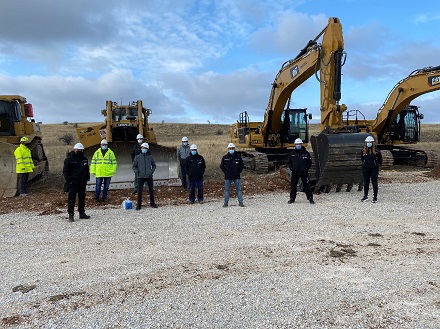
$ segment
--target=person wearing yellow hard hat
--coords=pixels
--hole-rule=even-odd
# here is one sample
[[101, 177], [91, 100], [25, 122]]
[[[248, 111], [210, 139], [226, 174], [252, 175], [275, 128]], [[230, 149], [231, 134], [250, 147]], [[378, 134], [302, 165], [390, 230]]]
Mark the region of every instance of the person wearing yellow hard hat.
[[27, 182], [29, 177], [29, 173], [33, 172], [35, 166], [33, 162], [30, 149], [26, 145], [29, 141], [28, 137], [25, 136], [20, 139], [20, 144], [14, 152], [14, 154], [16, 161], [16, 172], [18, 176], [18, 180], [19, 182], [18, 186], [19, 196], [28, 196], [27, 187]]

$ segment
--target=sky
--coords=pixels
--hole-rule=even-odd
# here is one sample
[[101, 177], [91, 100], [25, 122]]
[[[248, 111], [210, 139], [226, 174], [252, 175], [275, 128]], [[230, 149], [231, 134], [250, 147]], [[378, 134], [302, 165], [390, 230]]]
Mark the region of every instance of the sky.
[[[173, 0], [37, 0], [3, 1], [0, 22], [0, 94], [16, 94], [26, 97], [28, 102], [33, 104], [35, 120], [42, 123], [81, 122], [103, 122], [102, 110], [109, 99], [124, 105], [139, 99], [152, 111], [149, 122], [231, 124], [237, 121], [241, 112], [247, 111], [251, 121], [263, 121], [273, 81], [282, 64], [296, 56], [309, 40], [315, 38], [327, 24], [329, 17], [339, 17], [343, 30], [346, 62], [342, 69], [342, 103], [346, 104], [349, 110], [360, 110], [367, 119], [374, 119], [378, 110], [395, 84], [416, 69], [440, 65], [440, 41], [439, 37], [440, 9], [439, 1], [363, 0]], [[307, 108], [314, 118], [310, 123], [319, 123], [319, 84], [314, 76], [294, 91], [290, 107]], [[411, 104], [419, 106], [425, 123], [440, 123], [440, 92], [436, 91], [418, 97]]]

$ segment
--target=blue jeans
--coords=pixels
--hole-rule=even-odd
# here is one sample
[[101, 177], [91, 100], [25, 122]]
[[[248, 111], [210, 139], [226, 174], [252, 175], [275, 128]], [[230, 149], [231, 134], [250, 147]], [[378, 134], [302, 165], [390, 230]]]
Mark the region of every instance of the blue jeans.
[[195, 200], [195, 188], [197, 187], [198, 192], [197, 193], [197, 199], [199, 202], [204, 200], [203, 193], [203, 179], [198, 179], [200, 180], [189, 180], [189, 186], [190, 190], [189, 195], [189, 200], [190, 202], [194, 202]]
[[242, 191], [241, 193], [240, 183], [240, 179], [225, 179], [225, 184], [224, 199], [224, 203], [227, 204], [229, 200], [230, 194], [231, 183], [233, 182], [235, 186], [238, 202], [241, 203], [243, 202]]
[[103, 190], [103, 194], [102, 197], [104, 200], [107, 199], [107, 195], [111, 180], [111, 177], [96, 177], [95, 197], [95, 200], [99, 200], [99, 198], [101, 191], [101, 187], [104, 182]]

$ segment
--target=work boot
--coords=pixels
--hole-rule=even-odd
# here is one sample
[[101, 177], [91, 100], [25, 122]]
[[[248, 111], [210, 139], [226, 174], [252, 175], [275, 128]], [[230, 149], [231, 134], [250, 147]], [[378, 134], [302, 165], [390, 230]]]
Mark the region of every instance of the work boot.
[[224, 203], [223, 206], [224, 207], [228, 207], [228, 203]]
[[315, 204], [314, 200], [313, 199], [312, 197], [311, 199], [309, 199], [310, 204]]
[[73, 214], [69, 214], [69, 218], [68, 216], [69, 222], [74, 222], [74, 215]]
[[244, 202], [239, 202], [239, 207], [245, 207], [243, 203]]
[[295, 199], [290, 199], [288, 202], [288, 204], [291, 204], [295, 202]]
[[158, 206], [154, 203], [150, 205], [152, 206], [150, 207], [154, 208], [158, 208]]
[[80, 214], [79, 217], [81, 219], [90, 219], [90, 216], [84, 213], [82, 214]]

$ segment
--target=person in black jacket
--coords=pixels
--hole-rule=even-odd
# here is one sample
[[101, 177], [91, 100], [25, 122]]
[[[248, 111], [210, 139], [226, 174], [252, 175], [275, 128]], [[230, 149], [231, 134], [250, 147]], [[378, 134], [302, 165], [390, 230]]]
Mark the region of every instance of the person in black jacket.
[[185, 163], [186, 171], [189, 181], [189, 186], [190, 190], [189, 195], [189, 203], [192, 204], [195, 202], [195, 192], [196, 186], [198, 191], [197, 198], [199, 203], [203, 203], [204, 198], [203, 195], [203, 177], [206, 167], [205, 161], [203, 157], [198, 153], [198, 149], [196, 144], [192, 144], [190, 148], [190, 155], [186, 159]]
[[156, 164], [154, 158], [151, 153], [149, 149], [149, 144], [145, 142], [141, 144], [141, 153], [136, 156], [132, 164], [132, 168], [138, 180], [138, 187], [137, 194], [138, 194], [136, 210], [140, 210], [142, 205], [142, 192], [145, 181], [149, 187], [150, 205], [153, 208], [157, 208], [154, 197], [153, 180], [153, 175], [156, 168]]
[[91, 217], [85, 213], [85, 199], [87, 182], [90, 180], [90, 176], [88, 160], [84, 155], [84, 146], [80, 143], [76, 143], [73, 150], [64, 161], [63, 173], [65, 180], [65, 191], [68, 192], [68, 206], [69, 222], [74, 222], [74, 211], [76, 199], [76, 195], [78, 195], [78, 210], [80, 219], [88, 219]]
[[382, 156], [380, 150], [376, 147], [373, 136], [368, 136], [365, 140], [365, 144], [363, 149], [361, 151], [361, 156], [363, 173], [364, 183], [364, 195], [361, 201], [364, 202], [368, 201], [368, 195], [370, 179], [372, 184], [373, 190], [373, 203], [377, 203], [378, 186], [378, 182], [379, 166], [382, 165]]
[[288, 202], [290, 204], [294, 203], [296, 198], [297, 190], [297, 185], [300, 178], [303, 185], [303, 189], [310, 203], [314, 204], [313, 196], [310, 185], [310, 181], [308, 172], [312, 164], [312, 160], [309, 152], [302, 146], [303, 142], [300, 138], [297, 138], [294, 143], [295, 143], [295, 149], [289, 154], [288, 165], [292, 173], [291, 178], [291, 183], [290, 198]]
[[244, 168], [244, 164], [242, 159], [240, 155], [235, 151], [235, 145], [232, 143], [228, 143], [228, 153], [222, 157], [220, 167], [223, 172], [225, 176], [225, 181], [224, 202], [223, 207], [227, 207], [229, 199], [231, 183], [234, 182], [235, 187], [238, 201], [240, 207], [244, 207], [242, 194], [240, 186], [240, 175]]

